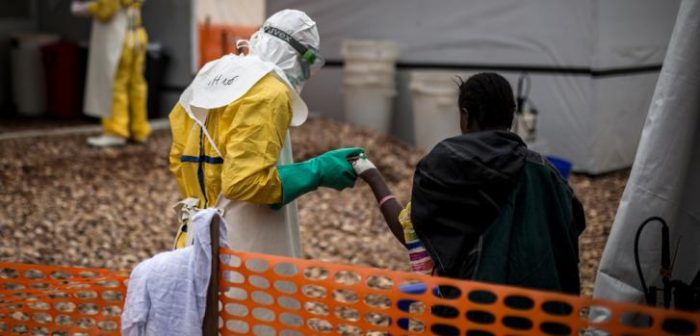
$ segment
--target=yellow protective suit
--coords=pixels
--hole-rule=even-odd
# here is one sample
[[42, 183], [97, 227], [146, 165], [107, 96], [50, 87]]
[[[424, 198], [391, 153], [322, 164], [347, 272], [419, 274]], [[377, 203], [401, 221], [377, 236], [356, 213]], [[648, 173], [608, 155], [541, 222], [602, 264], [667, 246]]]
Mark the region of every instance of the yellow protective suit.
[[150, 133], [150, 127], [147, 121], [147, 86], [144, 76], [144, 68], [148, 39], [147, 34], [142, 25], [140, 13], [143, 0], [96, 0], [88, 4], [88, 11], [95, 19], [105, 22], [109, 21], [116, 12], [122, 7], [130, 11], [130, 24], [125, 36], [119, 64], [115, 74], [113, 92], [111, 116], [102, 120], [103, 129], [105, 133], [142, 142], [146, 140]]
[[[262, 204], [279, 204], [282, 198], [282, 185], [276, 167], [292, 117], [291, 99], [288, 86], [270, 73], [260, 80], [242, 97], [224, 107], [209, 110], [205, 125], [209, 133], [224, 157], [219, 157], [198, 124], [188, 116], [183, 107], [178, 103], [169, 115], [173, 141], [169, 158], [171, 170], [175, 176], [183, 197], [199, 198], [199, 208], [213, 207], [220, 194], [229, 199]], [[184, 232], [178, 232], [176, 248], [184, 247], [185, 237]]]

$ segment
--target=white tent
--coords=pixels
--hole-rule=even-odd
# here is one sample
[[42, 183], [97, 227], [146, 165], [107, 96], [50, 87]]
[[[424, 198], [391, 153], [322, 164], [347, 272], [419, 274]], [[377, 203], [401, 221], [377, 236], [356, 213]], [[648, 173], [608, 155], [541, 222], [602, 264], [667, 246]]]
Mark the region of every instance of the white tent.
[[[636, 269], [633, 250], [636, 231], [644, 220], [653, 216], [659, 216], [666, 220], [670, 229], [669, 254], [672, 258], [677, 247], [678, 251], [671, 278], [689, 284], [700, 270], [700, 176], [700, 80], [700, 42], [698, 38], [700, 30], [700, 2], [696, 0], [684, 0], [680, 7], [678, 18], [646, 121], [634, 165], [603, 255], [597, 276], [594, 295], [603, 298], [637, 303], [645, 301]], [[649, 223], [640, 236], [639, 257], [647, 286], [661, 286], [660, 279], [661, 237], [658, 223]]]
[[[413, 140], [410, 91], [407, 84], [410, 71], [429, 68], [446, 69], [460, 74], [491, 69], [503, 73], [514, 84], [519, 73], [528, 72], [532, 79], [531, 97], [540, 111], [539, 134], [548, 144], [548, 153], [572, 160], [576, 170], [591, 173], [600, 173], [626, 167], [632, 163], [648, 106], [678, 7], [678, 0], [664, 1], [649, 0], [585, 1], [519, 0], [481, 1], [445, 0], [437, 2], [416, 0], [354, 1], [332, 0], [316, 1], [294, 0], [268, 0], [267, 5], [268, 14], [284, 8], [296, 8], [306, 11], [318, 24], [322, 41], [322, 51], [331, 64], [339, 64], [341, 40], [349, 38], [384, 39], [397, 41], [400, 46], [399, 74], [399, 97], [395, 108], [394, 134], [407, 141]], [[342, 72], [340, 67], [328, 67], [305, 88], [304, 94], [312, 109], [331, 117], [342, 118], [343, 112], [337, 108], [342, 100]]]

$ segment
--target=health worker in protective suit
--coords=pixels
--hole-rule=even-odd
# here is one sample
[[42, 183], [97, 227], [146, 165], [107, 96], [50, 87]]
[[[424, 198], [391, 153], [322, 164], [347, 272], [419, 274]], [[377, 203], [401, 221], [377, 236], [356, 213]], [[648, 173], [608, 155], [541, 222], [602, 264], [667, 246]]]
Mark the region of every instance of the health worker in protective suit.
[[299, 126], [307, 119], [308, 109], [299, 94], [305, 83], [323, 63], [319, 50], [320, 40], [316, 25], [305, 13], [297, 10], [283, 10], [271, 16], [247, 42], [249, 55], [226, 55], [205, 65], [181, 97], [169, 116], [173, 140], [170, 156], [170, 168], [177, 180], [181, 193], [186, 199], [178, 204], [181, 225], [175, 241], [175, 248], [188, 246], [188, 219], [196, 209], [216, 207], [222, 210], [228, 229], [228, 239], [231, 247], [238, 250], [288, 256], [300, 256], [295, 205], [291, 202], [301, 195], [322, 186], [340, 190], [353, 186], [357, 176], [347, 159], [363, 152], [361, 148], [346, 148], [328, 152], [304, 162], [293, 164], [288, 131], [289, 126]]
[[148, 38], [141, 19], [141, 8], [145, 0], [96, 0], [87, 2], [73, 1], [71, 11], [78, 16], [92, 16], [94, 20], [92, 28], [84, 107], [87, 115], [102, 118], [103, 135], [88, 138], [88, 143], [93, 146], [104, 147], [124, 145], [129, 140], [139, 143], [145, 142], [151, 132], [147, 119], [147, 86], [144, 76], [144, 68]]

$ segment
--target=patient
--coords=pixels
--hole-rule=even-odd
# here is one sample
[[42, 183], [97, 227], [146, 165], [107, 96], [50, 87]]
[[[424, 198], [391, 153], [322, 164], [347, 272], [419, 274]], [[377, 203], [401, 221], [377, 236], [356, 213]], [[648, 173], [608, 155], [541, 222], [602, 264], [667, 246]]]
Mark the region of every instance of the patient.
[[521, 139], [509, 130], [513, 120], [515, 105], [511, 85], [501, 76], [494, 73], [480, 73], [459, 84], [459, 105], [462, 135], [446, 139], [437, 145], [419, 162], [414, 175], [411, 203], [404, 208], [391, 194], [381, 174], [364, 155], [353, 161], [353, 166], [360, 177], [370, 185], [391, 231], [410, 251], [412, 270], [435, 275], [573, 294], [579, 294], [578, 237], [585, 227], [583, 208], [566, 182], [552, 166], [539, 154], [529, 150]]

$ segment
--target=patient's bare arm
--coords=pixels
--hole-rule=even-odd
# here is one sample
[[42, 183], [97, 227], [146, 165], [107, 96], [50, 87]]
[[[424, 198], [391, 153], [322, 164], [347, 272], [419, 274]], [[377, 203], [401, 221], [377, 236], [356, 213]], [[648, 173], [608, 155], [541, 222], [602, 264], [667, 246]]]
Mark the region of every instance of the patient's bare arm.
[[402, 226], [399, 221], [399, 214], [404, 209], [402, 205], [391, 192], [380, 171], [375, 167], [373, 163], [366, 158], [366, 156], [362, 156], [351, 161], [356, 172], [371, 188], [381, 211], [389, 228], [393, 234], [401, 243], [405, 245], [405, 240]]

